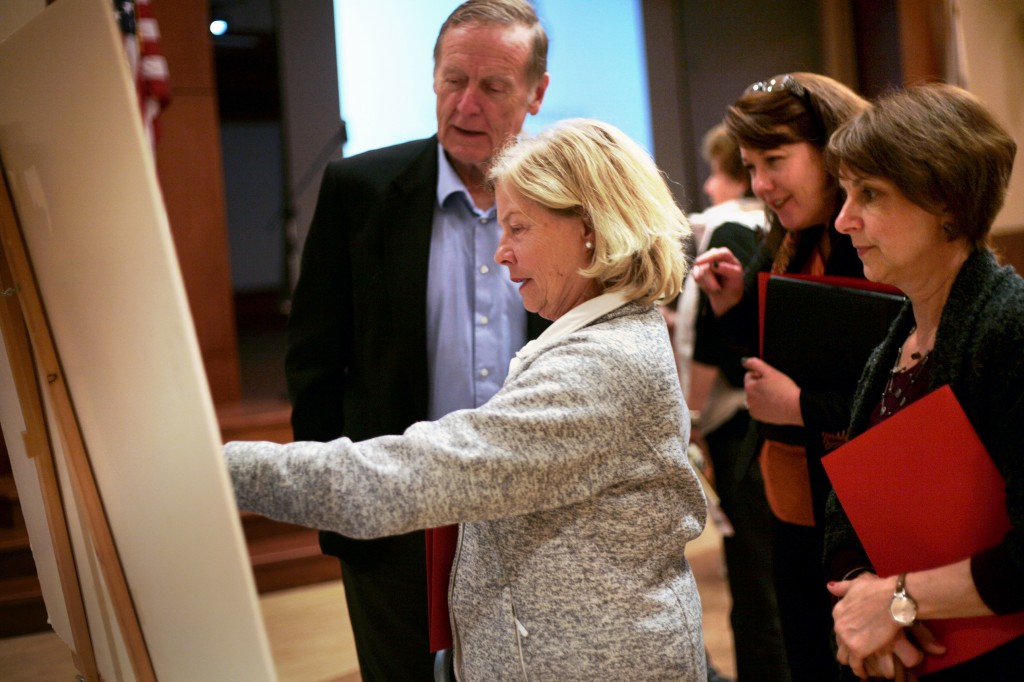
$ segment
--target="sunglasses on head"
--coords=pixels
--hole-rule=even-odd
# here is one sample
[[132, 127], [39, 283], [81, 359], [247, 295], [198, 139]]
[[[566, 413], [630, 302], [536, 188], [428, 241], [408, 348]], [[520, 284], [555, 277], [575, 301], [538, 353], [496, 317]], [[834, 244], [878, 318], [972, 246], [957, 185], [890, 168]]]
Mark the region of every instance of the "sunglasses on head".
[[817, 128], [821, 129], [823, 136], [825, 128], [818, 111], [813, 105], [811, 96], [803, 84], [790, 74], [786, 74], [780, 77], [756, 82], [747, 88], [746, 93], [761, 93], [788, 92], [800, 99]]
[[761, 81], [755, 83], [748, 87], [748, 91], [769, 93], [773, 92], [786, 91], [790, 92], [802, 99], [807, 98], [807, 92], [803, 85], [791, 75], [787, 74], [779, 78], [773, 78], [769, 80]]

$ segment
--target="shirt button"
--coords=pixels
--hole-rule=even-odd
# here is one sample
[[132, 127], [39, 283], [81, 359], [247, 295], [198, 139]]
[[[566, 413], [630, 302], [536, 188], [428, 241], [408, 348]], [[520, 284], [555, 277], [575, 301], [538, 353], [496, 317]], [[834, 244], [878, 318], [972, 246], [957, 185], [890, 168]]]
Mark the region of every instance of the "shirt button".
[[480, 220], [481, 224], [487, 224], [489, 221], [489, 219], [487, 218], [481, 218]]
[[484, 368], [479, 371], [479, 375], [482, 377], [486, 377], [489, 376], [489, 370], [486, 368]]
[[479, 270], [481, 274], [487, 274], [489, 271], [489, 267], [486, 265], [482, 265]]
[[489, 322], [489, 318], [486, 316], [481, 316], [479, 319], [480, 324], [483, 325], [487, 325]]

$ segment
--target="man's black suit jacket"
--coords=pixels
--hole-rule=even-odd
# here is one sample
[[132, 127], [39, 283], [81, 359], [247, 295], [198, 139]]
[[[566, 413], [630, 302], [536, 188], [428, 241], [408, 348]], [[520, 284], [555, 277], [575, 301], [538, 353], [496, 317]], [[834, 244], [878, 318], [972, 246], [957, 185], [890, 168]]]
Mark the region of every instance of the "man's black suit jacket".
[[[295, 440], [328, 441], [345, 435], [356, 441], [387, 434], [401, 434], [411, 423], [428, 419], [427, 308], [426, 299], [430, 242], [437, 184], [438, 148], [436, 136], [369, 152], [329, 164], [325, 172], [314, 217], [304, 248], [302, 267], [291, 310], [286, 370], [292, 407], [292, 423]], [[332, 533], [321, 533], [322, 551], [350, 562], [370, 562], [386, 541], [357, 541]], [[528, 316], [528, 337], [534, 339], [548, 323], [533, 314]]]

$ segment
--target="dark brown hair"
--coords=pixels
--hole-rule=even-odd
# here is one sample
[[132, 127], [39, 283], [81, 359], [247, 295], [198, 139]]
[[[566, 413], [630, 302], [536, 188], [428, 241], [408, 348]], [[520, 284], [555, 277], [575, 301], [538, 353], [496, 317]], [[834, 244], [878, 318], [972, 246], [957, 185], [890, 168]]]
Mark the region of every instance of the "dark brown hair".
[[468, 0], [460, 5], [450, 14], [441, 27], [434, 46], [433, 57], [436, 65], [440, 57], [442, 39], [449, 29], [460, 25], [473, 24], [507, 26], [523, 26], [531, 31], [533, 40], [531, 55], [527, 64], [526, 75], [529, 83], [534, 83], [547, 72], [548, 38], [538, 18], [532, 5], [524, 0]]
[[774, 77], [772, 81], [780, 85], [790, 79], [797, 84], [792, 87], [776, 87], [767, 91], [750, 88], [726, 110], [725, 122], [731, 134], [741, 146], [762, 150], [770, 149], [789, 143], [808, 142], [823, 150], [832, 133], [844, 122], [869, 106], [868, 102], [845, 85], [829, 77], [814, 73], [798, 72]]
[[[778, 75], [766, 82], [753, 85], [725, 111], [724, 123], [740, 146], [760, 150], [770, 150], [785, 144], [807, 142], [823, 150], [833, 132], [846, 121], [869, 107], [869, 103], [847, 86], [827, 76], [805, 72], [795, 72], [790, 74]], [[770, 230], [765, 243], [774, 255], [786, 232], [774, 212], [767, 206], [766, 213]], [[843, 195], [838, 190], [833, 215], [837, 215], [842, 203]], [[829, 229], [828, 239], [835, 239], [838, 233]], [[837, 181], [833, 176], [830, 181], [838, 189]]]
[[990, 228], [1004, 202], [1017, 147], [1016, 143], [979, 100], [966, 90], [948, 84], [928, 83], [885, 94], [874, 106], [843, 125], [832, 138], [826, 150], [825, 162], [833, 174], [841, 170], [865, 177], [880, 177], [893, 183], [909, 200], [933, 214], [951, 213], [953, 223], [945, 229], [951, 240], [963, 236], [976, 247], [986, 246]]

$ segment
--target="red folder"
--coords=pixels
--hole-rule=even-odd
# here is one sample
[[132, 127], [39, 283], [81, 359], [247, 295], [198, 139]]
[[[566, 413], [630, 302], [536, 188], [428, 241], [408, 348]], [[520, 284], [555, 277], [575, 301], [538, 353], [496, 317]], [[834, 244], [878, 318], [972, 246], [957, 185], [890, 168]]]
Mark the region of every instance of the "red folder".
[[[1011, 528], [1005, 507], [1005, 482], [967, 418], [948, 384], [924, 397], [824, 457], [822, 461], [838, 497], [878, 575], [885, 576], [937, 567], [956, 562], [998, 544]], [[943, 656], [928, 656], [916, 670], [921, 676], [966, 661], [1024, 634], [1024, 613], [1017, 614], [927, 621], [928, 628], [948, 650]]]
[[430, 649], [432, 653], [444, 649], [451, 649], [453, 645], [453, 637], [450, 625], [448, 602], [448, 593], [451, 571], [458, 540], [458, 524], [426, 529], [427, 595], [428, 619]]

